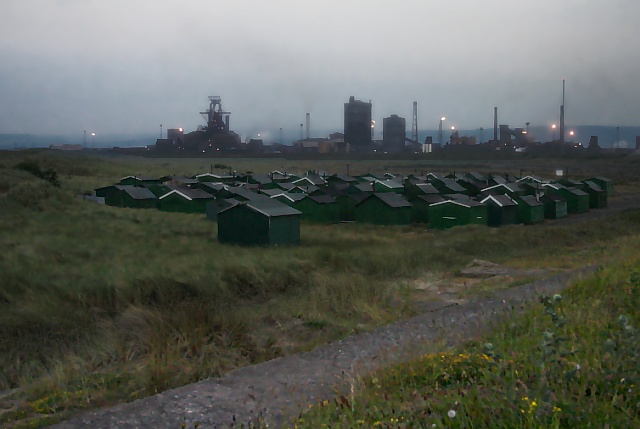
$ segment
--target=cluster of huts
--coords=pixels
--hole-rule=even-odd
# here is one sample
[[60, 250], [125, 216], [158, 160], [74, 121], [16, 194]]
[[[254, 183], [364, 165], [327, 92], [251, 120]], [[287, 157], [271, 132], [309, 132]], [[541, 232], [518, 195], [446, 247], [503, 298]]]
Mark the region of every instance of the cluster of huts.
[[414, 223], [426, 223], [432, 228], [443, 229], [461, 225], [476, 224], [496, 227], [516, 223], [531, 224], [607, 206], [607, 197], [613, 193], [613, 183], [609, 179], [596, 177], [581, 181], [564, 178], [551, 182], [534, 176], [516, 177], [493, 175], [485, 176], [479, 173], [453, 174], [402, 175], [386, 173], [381, 176], [370, 174], [355, 176], [314, 172], [297, 175], [274, 171], [268, 174], [199, 174], [192, 177], [180, 176], [153, 177], [127, 176], [115, 185], [95, 189], [95, 196], [103, 199], [106, 205], [135, 208], [156, 208], [164, 211], [206, 214], [207, 218], [217, 221], [220, 242], [255, 245], [296, 244], [300, 239], [300, 220], [318, 223], [352, 222], [385, 225], [404, 225]]

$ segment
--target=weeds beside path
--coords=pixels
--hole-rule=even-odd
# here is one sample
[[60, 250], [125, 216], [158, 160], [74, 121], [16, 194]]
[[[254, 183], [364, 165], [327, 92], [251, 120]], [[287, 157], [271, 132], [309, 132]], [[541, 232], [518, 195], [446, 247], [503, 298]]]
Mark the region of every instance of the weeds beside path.
[[587, 266], [543, 280], [497, 292], [494, 297], [465, 303], [461, 305], [446, 305], [404, 322], [395, 323], [369, 333], [355, 335], [308, 352], [281, 358], [236, 370], [221, 378], [211, 379], [168, 391], [130, 403], [87, 413], [53, 427], [60, 429], [91, 427], [112, 428], [180, 428], [184, 424], [188, 427], [215, 428], [260, 421], [275, 426], [281, 425], [311, 405], [321, 400], [351, 393], [359, 377], [388, 365], [410, 359], [428, 351], [447, 348], [484, 334], [493, 324], [509, 314], [523, 310], [526, 303], [533, 301], [541, 294], [552, 294], [561, 290], [578, 277], [595, 271], [595, 267]]

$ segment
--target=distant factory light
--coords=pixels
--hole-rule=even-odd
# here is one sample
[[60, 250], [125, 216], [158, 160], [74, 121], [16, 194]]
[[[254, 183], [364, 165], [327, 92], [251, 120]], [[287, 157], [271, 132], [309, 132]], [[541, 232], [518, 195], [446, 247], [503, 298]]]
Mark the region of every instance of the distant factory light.
[[93, 132], [92, 131], [91, 136], [95, 136], [94, 137], [97, 135], [95, 134], [97, 133]]
[[179, 128], [178, 130], [179, 132], [183, 132], [183, 128]]

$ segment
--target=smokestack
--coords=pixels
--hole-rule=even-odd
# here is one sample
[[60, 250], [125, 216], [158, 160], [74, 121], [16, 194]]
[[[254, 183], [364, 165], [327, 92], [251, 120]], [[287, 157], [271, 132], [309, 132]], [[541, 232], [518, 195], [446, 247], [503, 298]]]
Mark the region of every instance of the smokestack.
[[230, 115], [226, 115], [225, 118], [225, 125], [227, 130], [229, 130], [229, 123]]
[[306, 113], [306, 139], [309, 139], [310, 137], [310, 113]]
[[417, 143], [419, 143], [418, 131], [417, 116], [417, 101], [413, 101], [413, 111], [412, 132], [412, 140]]
[[565, 142], [564, 135], [565, 137], [564, 126], [564, 105], [561, 105], [560, 110], [560, 143], [564, 144]]
[[497, 143], [498, 139], [498, 107], [494, 107], [494, 134], [493, 141], [494, 139], [494, 144]]
[[564, 144], [565, 142], [565, 79], [563, 79], [562, 84], [562, 102], [560, 116], [560, 142]]

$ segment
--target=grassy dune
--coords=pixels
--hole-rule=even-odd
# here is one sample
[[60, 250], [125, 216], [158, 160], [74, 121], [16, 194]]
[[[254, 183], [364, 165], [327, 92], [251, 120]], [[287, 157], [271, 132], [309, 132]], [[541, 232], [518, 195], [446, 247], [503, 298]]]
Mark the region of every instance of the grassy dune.
[[[204, 216], [98, 206], [78, 200], [73, 194], [113, 183], [126, 174], [191, 174], [208, 170], [206, 160], [148, 160], [26, 152], [0, 154], [0, 366], [0, 390], [19, 389], [10, 397], [0, 399], [0, 423], [5, 427], [23, 424], [35, 426], [89, 408], [130, 400], [227, 372], [234, 368], [302, 350], [415, 314], [413, 280], [426, 276], [452, 276], [474, 258], [484, 259], [515, 267], [564, 268], [628, 257], [623, 243], [638, 236], [640, 212], [628, 211], [610, 218], [571, 225], [510, 226], [499, 230], [473, 226], [442, 231], [427, 230], [425, 226], [377, 227], [360, 225], [302, 226], [300, 247], [246, 248], [218, 244], [215, 224], [206, 220]], [[309, 161], [223, 160], [245, 170], [263, 172], [278, 168], [301, 169], [314, 168]], [[61, 188], [12, 167], [26, 158], [59, 172]], [[363, 161], [350, 166], [364, 170], [429, 168], [401, 160], [392, 165]], [[638, 178], [617, 168], [620, 185], [633, 187]], [[614, 168], [606, 161], [603, 168]]]

